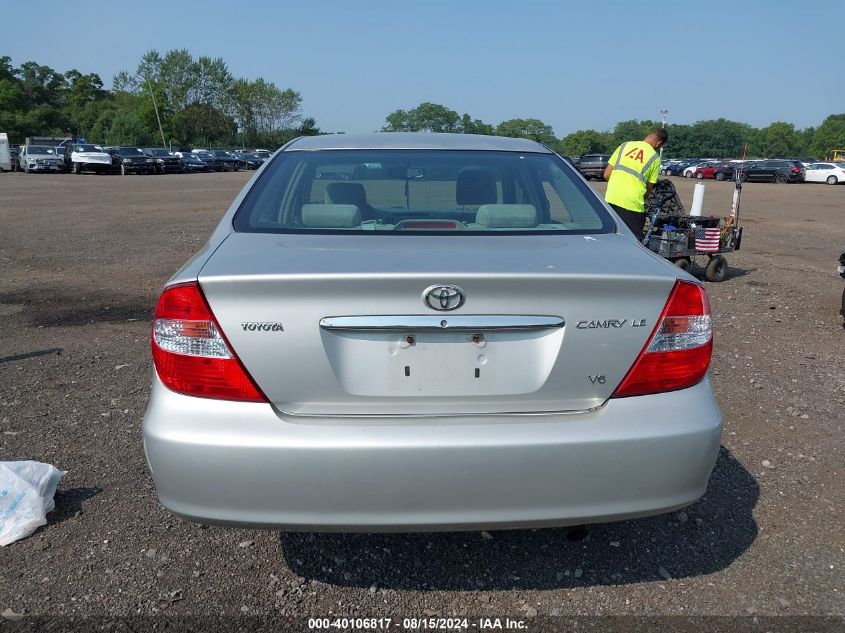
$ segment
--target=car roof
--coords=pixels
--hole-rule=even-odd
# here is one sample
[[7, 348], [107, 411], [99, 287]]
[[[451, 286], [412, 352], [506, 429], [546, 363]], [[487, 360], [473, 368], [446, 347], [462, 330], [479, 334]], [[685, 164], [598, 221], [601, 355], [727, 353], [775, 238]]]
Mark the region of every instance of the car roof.
[[528, 139], [466, 134], [424, 133], [374, 133], [372, 134], [338, 134], [302, 137], [295, 139], [285, 146], [284, 151], [344, 149], [391, 149], [484, 150], [543, 153], [553, 153], [548, 148]]

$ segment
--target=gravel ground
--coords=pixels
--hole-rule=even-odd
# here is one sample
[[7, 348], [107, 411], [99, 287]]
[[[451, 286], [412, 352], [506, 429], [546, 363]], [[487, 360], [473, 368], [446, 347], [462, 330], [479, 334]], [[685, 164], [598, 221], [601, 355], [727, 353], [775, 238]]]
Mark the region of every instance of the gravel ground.
[[[743, 195], [744, 248], [729, 256], [731, 275], [721, 284], [708, 284], [715, 320], [714, 383], [725, 420], [724, 444], [705, 498], [680, 513], [579, 529], [392, 535], [287, 534], [207, 527], [184, 522], [159, 507], [143, 455], [140, 432], [152, 368], [148, 350], [149, 318], [159, 290], [168, 277], [199, 248], [249, 175], [235, 173], [136, 177], [0, 174], [0, 460], [37, 459], [67, 470], [47, 525], [30, 537], [0, 550], [0, 629], [21, 613], [20, 626], [38, 616], [79, 623], [82, 617], [185, 617], [230, 617], [232, 626], [248, 616], [487, 616], [519, 618], [532, 630], [553, 630], [555, 622], [542, 616], [742, 616], [728, 625], [779, 615], [766, 630], [786, 630], [790, 616], [843, 616], [843, 426], [845, 415], [845, 334], [838, 312], [843, 282], [835, 273], [835, 262], [845, 243], [845, 186], [746, 184]], [[731, 204], [732, 183], [708, 182], [704, 211], [724, 215]], [[683, 201], [689, 206], [693, 182], [675, 179]], [[841, 628], [841, 618], [825, 624]]]

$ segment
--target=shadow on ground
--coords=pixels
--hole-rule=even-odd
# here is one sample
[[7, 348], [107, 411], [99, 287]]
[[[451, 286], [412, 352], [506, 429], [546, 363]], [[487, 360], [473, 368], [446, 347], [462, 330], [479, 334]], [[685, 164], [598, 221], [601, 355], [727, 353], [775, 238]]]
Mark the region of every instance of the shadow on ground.
[[47, 515], [48, 525], [55, 525], [75, 516], [79, 513], [84, 512], [83, 503], [102, 492], [102, 488], [96, 487], [81, 487], [57, 490], [54, 497], [55, 503], [55, 509]]
[[23, 316], [32, 326], [47, 327], [58, 327], [77, 326], [95, 323], [113, 323], [133, 320], [147, 321], [151, 320], [156, 297], [144, 296], [121, 296], [111, 292], [93, 289], [67, 288], [37, 288], [33, 287], [9, 293], [0, 293], [0, 304], [23, 307]]
[[302, 577], [334, 585], [419, 590], [488, 590], [543, 589], [659, 581], [665, 574], [677, 579], [713, 573], [726, 568], [750, 547], [758, 532], [752, 513], [760, 493], [755, 478], [722, 446], [705, 497], [682, 512], [636, 520], [590, 526], [587, 531], [567, 528], [491, 532], [489, 539], [478, 532], [396, 534], [333, 534], [281, 533], [281, 552], [290, 568]]

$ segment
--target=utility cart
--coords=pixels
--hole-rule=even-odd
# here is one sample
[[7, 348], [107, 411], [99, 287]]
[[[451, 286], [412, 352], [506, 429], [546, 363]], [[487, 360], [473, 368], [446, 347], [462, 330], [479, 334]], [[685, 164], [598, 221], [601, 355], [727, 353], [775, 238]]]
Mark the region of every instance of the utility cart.
[[671, 181], [659, 180], [647, 204], [652, 211], [643, 242], [650, 250], [671, 261], [681, 269], [691, 271], [693, 266], [703, 268], [705, 277], [708, 281], [719, 282], [726, 278], [729, 268], [725, 254], [740, 250], [743, 229], [738, 225], [739, 193], [742, 183], [738, 181], [731, 214], [723, 220], [713, 216], [692, 216], [686, 214]]

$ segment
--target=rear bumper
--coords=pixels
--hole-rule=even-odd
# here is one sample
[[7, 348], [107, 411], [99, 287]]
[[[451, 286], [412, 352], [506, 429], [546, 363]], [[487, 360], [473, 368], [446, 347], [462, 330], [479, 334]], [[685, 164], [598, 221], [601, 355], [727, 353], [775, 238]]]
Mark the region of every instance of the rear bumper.
[[29, 168], [30, 171], [45, 171], [58, 172], [63, 170], [63, 166], [59, 165], [30, 165]]
[[579, 170], [583, 176], [588, 177], [603, 177], [604, 172], [606, 167], [599, 166], [597, 167], [579, 167]]
[[183, 396], [164, 388], [156, 378], [143, 426], [144, 446], [162, 505], [175, 513], [199, 522], [291, 530], [338, 531], [407, 531], [531, 527], [602, 522], [660, 513], [688, 505], [703, 495], [720, 446], [722, 422], [708, 378], [694, 388], [666, 394], [611, 400], [598, 411], [564, 415], [403, 419], [349, 419], [287, 418], [265, 404], [224, 402]]

